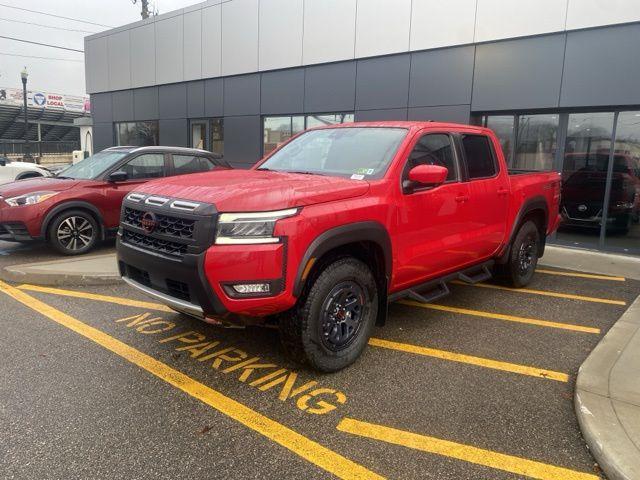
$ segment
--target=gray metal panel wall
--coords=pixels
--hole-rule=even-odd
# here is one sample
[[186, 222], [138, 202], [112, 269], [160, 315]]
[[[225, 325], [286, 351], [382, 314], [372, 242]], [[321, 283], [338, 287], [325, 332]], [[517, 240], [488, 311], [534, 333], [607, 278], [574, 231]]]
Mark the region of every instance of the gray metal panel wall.
[[184, 147], [188, 146], [188, 124], [187, 120], [183, 118], [184, 119], [159, 119], [159, 142], [161, 145], [174, 146], [179, 146]]
[[451, 105], [447, 106], [417, 107], [409, 108], [408, 115], [408, 119], [422, 121], [431, 120], [436, 121], [460, 123], [469, 123], [471, 109], [470, 105]]
[[247, 168], [257, 161], [261, 157], [262, 139], [262, 124], [260, 115], [248, 116], [226, 117], [224, 121], [224, 159], [236, 166]]
[[305, 112], [330, 112], [353, 111], [355, 107], [355, 93], [356, 65], [354, 61], [307, 67], [305, 73], [305, 97], [304, 106]]
[[567, 34], [567, 40], [560, 106], [569, 107], [588, 105], [629, 105], [640, 104], [640, 25], [635, 24], [602, 29], [571, 32]]
[[112, 93], [110, 92], [93, 94], [90, 97], [93, 120], [97, 123], [104, 122], [112, 122], [113, 118], [112, 107]]
[[365, 110], [355, 111], [355, 121], [373, 121], [396, 120], [407, 120], [407, 108], [399, 108], [395, 109], [383, 109]]
[[196, 81], [187, 83], [187, 116], [190, 118], [205, 117], [205, 83], [202, 81]]
[[187, 92], [186, 83], [163, 85], [159, 87], [159, 116], [161, 119], [180, 118], [186, 118], [187, 114]]
[[159, 98], [158, 87], [145, 87], [147, 88], [134, 89], [133, 94], [134, 116], [135, 120], [151, 120], [158, 119], [159, 113]]
[[408, 54], [404, 54], [357, 61], [356, 88], [356, 109], [360, 110], [373, 109], [385, 109], [406, 107], [408, 100], [410, 64], [412, 57]]
[[112, 97], [112, 112], [114, 121], [130, 121], [134, 119], [134, 113], [133, 90], [123, 90], [119, 91], [113, 92]]
[[224, 78], [224, 115], [251, 115], [260, 113], [260, 74], [251, 74]]
[[110, 121], [109, 123], [94, 123], [92, 128], [93, 134], [93, 152], [96, 153], [106, 148], [110, 147], [114, 145], [113, 132], [113, 125]]
[[411, 71], [409, 101], [409, 107], [426, 106], [471, 104], [471, 99], [475, 46], [466, 46], [464, 47], [452, 48], [413, 53], [411, 57]]
[[476, 54], [472, 106], [473, 110], [497, 110], [551, 108], [558, 106], [562, 74], [565, 38], [564, 34], [544, 36], [477, 45]]
[[270, 72], [262, 74], [261, 81], [261, 112], [264, 114], [285, 114], [302, 112], [304, 109], [304, 104], [305, 72], [303, 68], [290, 70]]
[[219, 117], [224, 114], [223, 79], [211, 79], [209, 80], [205, 80], [205, 116], [210, 117]]

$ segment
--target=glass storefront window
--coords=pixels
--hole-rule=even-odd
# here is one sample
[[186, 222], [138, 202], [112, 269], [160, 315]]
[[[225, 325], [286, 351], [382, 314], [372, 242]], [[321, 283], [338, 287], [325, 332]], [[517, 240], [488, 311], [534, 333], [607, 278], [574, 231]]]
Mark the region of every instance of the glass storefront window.
[[515, 154], [511, 167], [515, 169], [532, 170], [551, 170], [553, 167], [553, 162], [557, 146], [557, 136], [559, 120], [559, 115], [555, 114], [543, 114], [539, 115], [520, 115], [518, 118], [518, 127]]
[[499, 140], [508, 166], [512, 167], [512, 151], [514, 132], [514, 116], [503, 116], [496, 115], [484, 117], [484, 126], [490, 129], [495, 133]]
[[606, 247], [630, 253], [640, 254], [640, 111], [619, 112], [617, 123], [609, 201], [607, 227], [605, 241]]
[[191, 122], [191, 147], [194, 148], [203, 149], [203, 150], [207, 148], [206, 141], [206, 122]]
[[306, 129], [308, 129], [323, 126], [338, 124], [352, 122], [354, 122], [354, 113], [338, 113], [336, 114], [330, 114], [308, 115], [306, 117]]
[[114, 124], [117, 146], [154, 146], [159, 144], [158, 125], [158, 121], [143, 121], [139, 122], [123, 122]]
[[210, 120], [210, 124], [211, 146], [210, 151], [220, 155], [224, 155], [224, 122], [222, 118], [215, 118]]
[[279, 117], [265, 117], [263, 127], [263, 151], [264, 155], [269, 153], [296, 134], [304, 130], [304, 116], [281, 116]]
[[557, 236], [562, 242], [586, 246], [598, 245], [603, 216], [603, 211], [607, 174], [607, 169], [610, 153], [614, 116], [613, 112], [601, 112], [599, 113], [588, 113], [570, 114], [568, 118], [567, 135], [562, 163], [562, 192], [561, 211], [563, 222]]

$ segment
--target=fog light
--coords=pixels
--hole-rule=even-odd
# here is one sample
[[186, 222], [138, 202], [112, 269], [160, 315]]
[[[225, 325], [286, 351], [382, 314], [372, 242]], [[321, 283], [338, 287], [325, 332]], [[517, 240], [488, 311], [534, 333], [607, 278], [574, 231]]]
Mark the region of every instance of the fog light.
[[257, 284], [239, 284], [233, 285], [233, 288], [237, 293], [242, 294], [265, 293], [270, 293], [270, 287], [269, 283], [259, 283]]

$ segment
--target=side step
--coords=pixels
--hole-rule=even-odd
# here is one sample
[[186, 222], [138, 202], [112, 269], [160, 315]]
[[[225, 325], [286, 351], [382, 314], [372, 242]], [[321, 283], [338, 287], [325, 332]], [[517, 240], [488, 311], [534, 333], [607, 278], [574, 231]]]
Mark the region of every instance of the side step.
[[449, 274], [438, 279], [434, 279], [399, 292], [396, 292], [388, 296], [388, 301], [392, 302], [400, 300], [404, 298], [410, 298], [415, 301], [423, 303], [428, 303], [450, 294], [450, 291], [447, 282], [454, 280], [459, 280], [470, 284], [474, 284], [488, 280], [493, 276], [490, 269], [494, 266], [494, 261], [493, 260], [453, 273]]
[[407, 297], [421, 303], [428, 303], [438, 299], [447, 295], [451, 292], [445, 282], [441, 282], [435, 286], [431, 289], [423, 293], [419, 293], [417, 290], [411, 289], [407, 291]]
[[480, 271], [476, 272], [475, 274], [471, 274], [467, 275], [466, 273], [462, 272], [458, 275], [458, 279], [466, 283], [473, 284], [479, 283], [488, 280], [493, 276], [486, 264], [481, 267]]

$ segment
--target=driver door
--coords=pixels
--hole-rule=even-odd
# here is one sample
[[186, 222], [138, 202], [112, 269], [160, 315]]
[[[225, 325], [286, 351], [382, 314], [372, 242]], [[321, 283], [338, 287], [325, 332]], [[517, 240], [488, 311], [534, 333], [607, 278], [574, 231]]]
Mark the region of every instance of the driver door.
[[398, 267], [392, 288], [396, 290], [408, 287], [457, 268], [472, 260], [474, 253], [465, 251], [463, 234], [468, 228], [464, 205], [468, 198], [468, 185], [462, 181], [459, 161], [452, 136], [448, 133], [426, 133], [418, 138], [407, 160], [402, 173], [403, 184], [408, 180], [408, 173], [413, 167], [423, 164], [433, 164], [446, 167], [449, 172], [445, 183], [435, 187], [419, 187], [408, 190], [404, 187], [397, 212], [397, 243]]
[[153, 179], [165, 177], [168, 170], [168, 156], [162, 153], [144, 153], [129, 160], [114, 171], [123, 171], [127, 173], [127, 180], [122, 182], [107, 182], [104, 187], [105, 205], [103, 210], [105, 226], [108, 228], [116, 227], [119, 223], [121, 204], [126, 194], [133, 190], [139, 185]]

